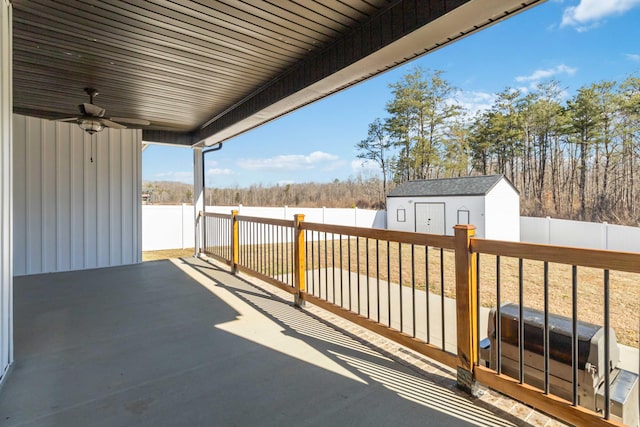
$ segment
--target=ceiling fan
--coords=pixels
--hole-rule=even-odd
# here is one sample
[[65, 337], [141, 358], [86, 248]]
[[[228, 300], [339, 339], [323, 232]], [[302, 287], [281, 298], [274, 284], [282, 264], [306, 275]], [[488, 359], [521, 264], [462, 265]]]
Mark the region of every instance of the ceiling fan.
[[136, 126], [146, 126], [152, 123], [147, 120], [131, 118], [116, 118], [118, 117], [105, 118], [104, 115], [107, 110], [93, 103], [94, 97], [99, 94], [97, 90], [93, 88], [85, 88], [84, 91], [90, 96], [90, 102], [78, 105], [80, 116], [65, 118], [56, 120], [56, 121], [69, 122], [76, 121], [80, 128], [91, 134], [102, 131], [106, 127], [117, 129], [124, 129], [128, 127], [120, 123], [124, 123]]

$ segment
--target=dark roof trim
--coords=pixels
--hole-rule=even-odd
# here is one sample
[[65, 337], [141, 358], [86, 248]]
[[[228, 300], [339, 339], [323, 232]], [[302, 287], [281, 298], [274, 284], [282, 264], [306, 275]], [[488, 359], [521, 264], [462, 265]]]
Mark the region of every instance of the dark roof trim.
[[300, 62], [288, 72], [270, 82], [231, 107], [208, 120], [200, 129], [180, 135], [175, 132], [143, 130], [143, 140], [151, 142], [187, 144], [192, 145], [205, 143], [209, 145], [221, 142], [279, 117], [305, 105], [351, 86], [373, 76], [437, 49], [516, 13], [536, 5], [544, 0], [511, 1], [497, 0], [399, 0], [347, 34], [319, 53]]

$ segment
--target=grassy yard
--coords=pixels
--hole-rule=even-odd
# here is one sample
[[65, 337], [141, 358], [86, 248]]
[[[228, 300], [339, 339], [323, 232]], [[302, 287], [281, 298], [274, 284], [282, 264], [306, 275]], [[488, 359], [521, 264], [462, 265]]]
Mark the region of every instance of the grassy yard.
[[168, 250], [146, 251], [142, 252], [142, 258], [143, 262], [148, 261], [161, 260], [173, 258], [188, 257], [193, 256], [194, 252], [194, 248], [189, 248], [185, 249], [174, 249]]

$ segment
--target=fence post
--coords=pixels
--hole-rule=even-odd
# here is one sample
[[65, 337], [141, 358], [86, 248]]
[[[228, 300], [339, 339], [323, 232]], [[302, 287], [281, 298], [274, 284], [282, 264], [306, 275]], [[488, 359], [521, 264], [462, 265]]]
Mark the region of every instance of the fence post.
[[475, 236], [475, 225], [454, 225], [455, 237], [455, 261], [456, 285], [457, 347], [458, 360], [457, 373], [457, 387], [473, 395], [476, 391], [476, 383], [473, 370], [477, 362], [478, 347], [477, 324], [478, 303], [477, 298], [477, 283], [476, 270], [477, 256], [470, 251], [470, 239]]
[[237, 210], [232, 210], [231, 213], [232, 226], [231, 229], [232, 234], [231, 245], [231, 266], [232, 272], [234, 275], [237, 271], [237, 266], [239, 262], [239, 226], [237, 218], [239, 211]]
[[306, 290], [306, 264], [305, 241], [304, 230], [302, 230], [300, 226], [306, 216], [303, 214], [294, 214], [294, 228], [295, 232], [294, 243], [294, 279], [296, 290], [294, 297], [294, 304], [299, 307], [304, 307], [304, 293]]

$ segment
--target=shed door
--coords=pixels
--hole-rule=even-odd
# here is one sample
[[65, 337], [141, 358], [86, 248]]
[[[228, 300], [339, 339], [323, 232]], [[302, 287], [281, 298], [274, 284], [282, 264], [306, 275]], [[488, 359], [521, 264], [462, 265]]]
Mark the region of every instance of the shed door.
[[445, 234], [445, 203], [415, 203], [416, 232], [443, 235]]

